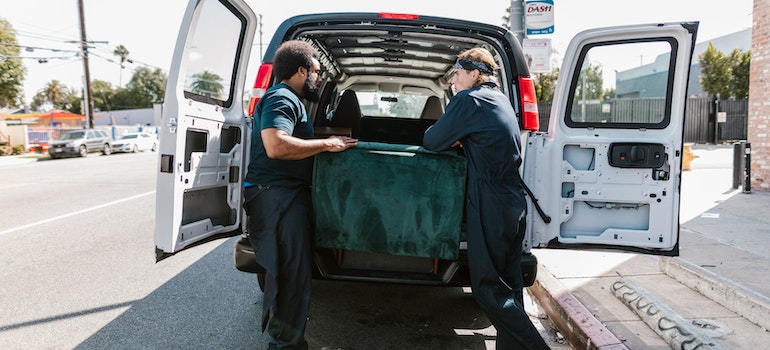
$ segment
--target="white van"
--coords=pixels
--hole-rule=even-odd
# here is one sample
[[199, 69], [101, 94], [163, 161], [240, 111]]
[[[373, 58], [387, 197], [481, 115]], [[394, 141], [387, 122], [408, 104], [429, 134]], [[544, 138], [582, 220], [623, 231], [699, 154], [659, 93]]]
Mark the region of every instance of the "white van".
[[[678, 255], [680, 181], [687, 82], [698, 23], [660, 23], [591, 30], [577, 34], [565, 53], [547, 130], [540, 130], [535, 92], [525, 55], [512, 33], [501, 27], [455, 19], [406, 14], [378, 13], [313, 14], [289, 18], [278, 28], [261, 62], [249, 62], [257, 24], [255, 13], [243, 0], [196, 0], [189, 3], [178, 38], [169, 77], [161, 123], [157, 185], [155, 243], [158, 260], [186, 248], [217, 237], [246, 235], [241, 189], [247, 167], [253, 107], [264, 92], [276, 82], [272, 76], [272, 61], [276, 48], [286, 39], [306, 40], [320, 52], [324, 73], [320, 102], [306, 104], [317, 134], [344, 134], [359, 138], [359, 146], [343, 153], [317, 155], [313, 187], [315, 219], [315, 277], [340, 280], [355, 280], [436, 285], [468, 284], [463, 217], [465, 158], [451, 151], [436, 153], [421, 148], [422, 132], [434, 122], [453, 95], [448, 78], [458, 52], [480, 46], [492, 52], [500, 68], [496, 73], [502, 91], [509, 97], [525, 135], [522, 177], [531, 190], [524, 250], [525, 285], [532, 285], [536, 272], [535, 248], [613, 248], [665, 255]], [[236, 265], [240, 270], [260, 273], [247, 239], [241, 239], [235, 246]], [[260, 65], [250, 97], [244, 94], [249, 66]], [[658, 55], [654, 71], [645, 71], [637, 65], [640, 56]], [[614, 86], [614, 93], [601, 95], [604, 85]]]

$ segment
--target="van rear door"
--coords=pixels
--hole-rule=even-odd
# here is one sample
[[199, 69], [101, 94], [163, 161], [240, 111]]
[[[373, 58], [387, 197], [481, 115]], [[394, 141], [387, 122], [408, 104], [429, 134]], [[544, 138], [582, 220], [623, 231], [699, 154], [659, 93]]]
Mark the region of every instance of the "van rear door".
[[613, 246], [622, 249], [669, 255], [678, 255], [680, 186], [683, 145], [683, 132], [689, 72], [698, 23], [669, 23], [597, 29], [579, 33], [568, 47], [556, 89], [547, 133], [530, 133], [526, 143], [524, 178], [542, 210], [540, 215], [533, 205], [529, 209], [528, 243], [534, 247], [568, 247], [572, 248]]
[[257, 21], [253, 11], [241, 0], [192, 0], [188, 4], [177, 41], [168, 80], [159, 133], [159, 158], [157, 178], [155, 243], [157, 260], [216, 235], [239, 234], [242, 219], [241, 196], [243, 161], [247, 155], [246, 115], [244, 111], [243, 95], [248, 61]]

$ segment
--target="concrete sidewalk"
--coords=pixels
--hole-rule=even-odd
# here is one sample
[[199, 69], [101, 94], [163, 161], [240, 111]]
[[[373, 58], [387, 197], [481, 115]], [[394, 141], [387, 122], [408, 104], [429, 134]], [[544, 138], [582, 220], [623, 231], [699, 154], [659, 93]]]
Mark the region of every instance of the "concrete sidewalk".
[[[534, 250], [541, 264], [537, 282], [529, 291], [543, 306], [575, 349], [669, 349], [684, 342], [691, 348], [700, 341], [704, 348], [757, 349], [770, 347], [770, 286], [766, 279], [770, 266], [770, 193], [758, 192], [744, 193], [739, 189], [732, 189], [732, 146], [695, 146], [692, 152], [699, 157], [692, 161], [692, 170], [683, 172], [680, 220], [680, 257], [673, 258], [607, 251]], [[633, 295], [638, 304], [654, 305], [658, 319], [648, 320], [654, 312], [636, 312], [628, 303], [629, 295]], [[676, 337], [669, 334], [672, 328], [691, 333], [692, 337], [679, 333]], [[673, 327], [661, 324], [677, 319]]]

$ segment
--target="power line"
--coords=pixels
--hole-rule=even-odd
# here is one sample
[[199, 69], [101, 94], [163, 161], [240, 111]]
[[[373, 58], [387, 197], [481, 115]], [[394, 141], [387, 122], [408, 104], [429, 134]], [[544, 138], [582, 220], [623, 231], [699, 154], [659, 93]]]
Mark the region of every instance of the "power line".
[[71, 50], [59, 49], [41, 47], [22, 45], [15, 44], [5, 43], [0, 42], [0, 46], [15, 47], [17, 47], [29, 52], [36, 50], [42, 50], [55, 52], [59, 52], [76, 53], [80, 51]]
[[0, 55], [0, 60], [9, 59], [28, 59], [37, 60], [39, 64], [40, 63], [47, 63], [49, 59], [50, 60], [54, 60], [59, 59], [63, 60], [76, 59], [79, 57], [75, 56], [72, 57], [60, 56], [41, 57], [37, 56], [34, 57], [30, 56], [12, 56]]

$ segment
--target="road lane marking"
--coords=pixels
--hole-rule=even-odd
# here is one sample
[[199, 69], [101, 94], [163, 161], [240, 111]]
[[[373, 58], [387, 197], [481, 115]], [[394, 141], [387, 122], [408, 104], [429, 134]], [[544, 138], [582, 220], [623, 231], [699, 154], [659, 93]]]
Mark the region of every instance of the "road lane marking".
[[0, 236], [10, 233], [41, 225], [55, 221], [88, 212], [96, 210], [142, 197], [153, 194], [157, 191], [151, 191], [145, 193], [121, 199], [103, 204], [99, 205], [93, 207], [80, 210], [70, 213], [61, 215], [40, 221], [21, 226], [3, 231], [0, 231]]

